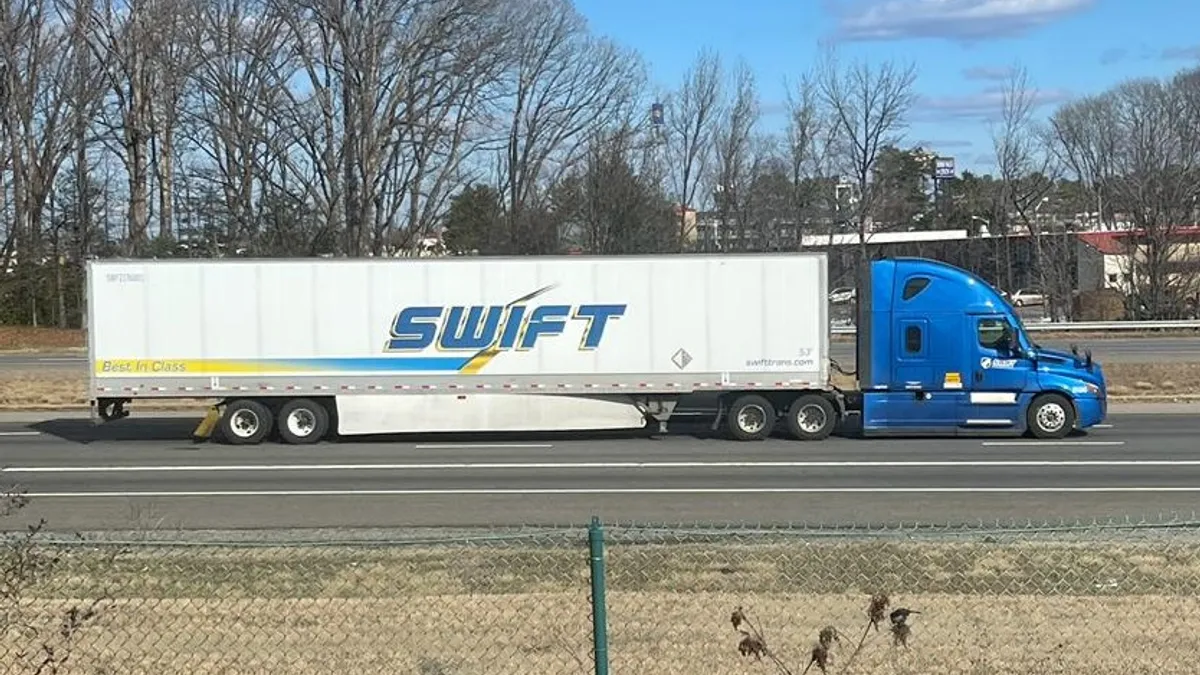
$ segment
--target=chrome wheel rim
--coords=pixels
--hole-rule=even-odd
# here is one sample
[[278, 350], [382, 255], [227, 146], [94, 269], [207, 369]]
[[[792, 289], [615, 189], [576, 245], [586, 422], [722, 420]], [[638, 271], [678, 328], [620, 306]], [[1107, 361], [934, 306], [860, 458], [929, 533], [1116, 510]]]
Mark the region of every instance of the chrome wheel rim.
[[1042, 406], [1037, 412], [1036, 419], [1040, 428], [1048, 432], [1055, 432], [1059, 430], [1064, 426], [1066, 419], [1066, 413], [1062, 406], [1056, 403], [1052, 403]]
[[249, 438], [255, 435], [259, 431], [261, 424], [259, 417], [256, 413], [248, 409], [240, 409], [233, 414], [230, 421], [230, 431], [240, 438]]
[[800, 429], [806, 433], [813, 434], [820, 432], [828, 422], [828, 418], [825, 411], [821, 406], [814, 404], [810, 404], [802, 407], [797, 416], [797, 423]]
[[765, 428], [767, 416], [766, 412], [761, 406], [755, 405], [749, 405], [741, 408], [738, 413], [737, 418], [737, 422], [740, 429], [744, 432], [750, 434], [758, 434]]
[[316, 416], [313, 411], [305, 408], [301, 408], [292, 411], [288, 414], [285, 423], [290, 433], [297, 437], [308, 437], [316, 430]]

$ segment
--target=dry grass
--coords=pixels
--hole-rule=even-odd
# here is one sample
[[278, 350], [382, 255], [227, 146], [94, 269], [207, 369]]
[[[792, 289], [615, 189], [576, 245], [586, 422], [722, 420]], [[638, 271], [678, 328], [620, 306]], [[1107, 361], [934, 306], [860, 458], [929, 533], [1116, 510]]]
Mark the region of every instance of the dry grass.
[[39, 327], [0, 325], [0, 351], [59, 351], [71, 349], [82, 349], [86, 347], [86, 339], [84, 331], [77, 329], [63, 329]]
[[[107, 605], [103, 619], [78, 639], [65, 673], [353, 673], [413, 673], [423, 675], [481, 673], [590, 673], [590, 607], [586, 594], [566, 592], [512, 596], [467, 595], [364, 599], [220, 600], [118, 601]], [[830, 672], [994, 675], [1058, 673], [1192, 675], [1200, 637], [1185, 621], [1195, 617], [1194, 598], [981, 598], [945, 595], [910, 595], [902, 600], [924, 612], [913, 620], [907, 648], [893, 646], [886, 626], [869, 636], [852, 669], [843, 670], [850, 648], [834, 649]], [[709, 593], [612, 593], [608, 595], [610, 671], [670, 675], [772, 673], [771, 666], [737, 654], [737, 637], [725, 620], [729, 608], [745, 602], [766, 624], [771, 643], [794, 673], [803, 672], [808, 648], [827, 616], [858, 630], [863, 596], [782, 594], [768, 597]]]
[[1157, 396], [1194, 396], [1200, 394], [1200, 363], [1111, 363], [1104, 366], [1105, 376], [1109, 382], [1111, 395], [1116, 398], [1126, 397]]
[[[1200, 363], [1115, 363], [1104, 366], [1114, 400], [1186, 399], [1200, 396]], [[87, 377], [77, 371], [44, 371], [40, 372], [0, 372], [0, 410], [60, 410], [86, 407], [88, 399], [86, 395]], [[207, 400], [182, 399], [178, 400], [148, 400], [134, 403], [135, 410], [178, 410], [203, 408]], [[852, 376], [834, 375], [834, 383], [843, 388], [851, 388], [855, 385]]]
[[[46, 371], [42, 372], [0, 372], [0, 410], [61, 410], [86, 408], [88, 404], [87, 387], [88, 377], [77, 372]], [[202, 409], [207, 403], [208, 399], [180, 399], [176, 400], [151, 400], [135, 403], [137, 410], [171, 410]]]
[[[1197, 544], [1012, 544], [882, 543], [638, 546], [610, 544], [608, 608], [612, 672], [661, 673], [770, 673], [771, 667], [738, 654], [739, 635], [728, 623], [732, 609], [743, 606], [772, 649], [796, 674], [802, 671], [820, 628], [831, 624], [845, 637], [834, 648], [830, 672], [840, 674], [866, 623], [866, 599], [880, 588], [890, 592], [891, 607], [915, 608], [908, 648], [893, 646], [886, 619], [879, 632], [870, 632], [851, 672], [997, 675], [1003, 673], [1192, 673], [1200, 637], [1192, 627], [1200, 615], [1195, 599], [1200, 575]], [[417, 549], [177, 550], [168, 555], [135, 550], [104, 572], [90, 552], [68, 556], [62, 569], [28, 594], [27, 610], [49, 618], [70, 599], [118, 589], [96, 623], [78, 637], [68, 672], [164, 673], [173, 672], [588, 673], [590, 664], [590, 614], [586, 549], [576, 540], [574, 546], [513, 548], [476, 545]]]

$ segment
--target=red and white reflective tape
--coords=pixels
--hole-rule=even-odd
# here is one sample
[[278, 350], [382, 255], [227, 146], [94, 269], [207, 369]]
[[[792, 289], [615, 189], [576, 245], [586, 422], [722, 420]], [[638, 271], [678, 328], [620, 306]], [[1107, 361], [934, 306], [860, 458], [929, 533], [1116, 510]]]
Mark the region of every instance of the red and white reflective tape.
[[[415, 389], [428, 390], [446, 389], [451, 391], [470, 390], [489, 390], [497, 388], [508, 390], [542, 390], [553, 388], [562, 390], [580, 387], [584, 389], [647, 389], [659, 387], [670, 389], [688, 388], [686, 384], [677, 382], [655, 383], [647, 382], [629, 383], [621, 382], [606, 384], [592, 382], [580, 385], [565, 383], [548, 384], [544, 383], [534, 383], [523, 385], [514, 383], [465, 385], [453, 383], [442, 385], [433, 384], [359, 385], [350, 384], [301, 386], [291, 384], [279, 387], [267, 385], [250, 386], [246, 385], [234, 385], [226, 387], [206, 387], [182, 386], [173, 388], [157, 386], [143, 387], [124, 387], [118, 388], [101, 386], [95, 388], [95, 392], [108, 393], [117, 392], [136, 393], [145, 390], [156, 392], [235, 391], [275, 391], [279, 390], [291, 392], [340, 390], [345, 391], [355, 391], [361, 389], [369, 391], [407, 391]], [[811, 382], [777, 382], [768, 384], [761, 382], [695, 382], [690, 385], [692, 389], [729, 389], [758, 388], [766, 386], [796, 389], [807, 389], [815, 387]]]

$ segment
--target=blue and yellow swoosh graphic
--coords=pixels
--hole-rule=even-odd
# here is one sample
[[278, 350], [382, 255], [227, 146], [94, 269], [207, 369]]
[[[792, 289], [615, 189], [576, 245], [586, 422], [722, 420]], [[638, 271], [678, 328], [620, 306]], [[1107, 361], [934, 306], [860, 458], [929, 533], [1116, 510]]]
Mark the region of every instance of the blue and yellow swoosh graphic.
[[[150, 376], [155, 377], [184, 376], [243, 376], [320, 375], [332, 373], [360, 374], [441, 373], [477, 374], [503, 351], [494, 344], [469, 356], [427, 356], [331, 357], [248, 359], [98, 359], [93, 365], [96, 377]], [[550, 284], [505, 304], [506, 309], [531, 300], [555, 288], [558, 284]]]

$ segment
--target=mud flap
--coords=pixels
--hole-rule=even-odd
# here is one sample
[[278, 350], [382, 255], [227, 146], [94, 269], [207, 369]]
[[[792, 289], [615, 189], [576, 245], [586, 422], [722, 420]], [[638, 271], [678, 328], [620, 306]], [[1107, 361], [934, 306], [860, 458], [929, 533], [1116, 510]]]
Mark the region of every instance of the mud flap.
[[221, 417], [221, 411], [220, 406], [210, 406], [204, 417], [195, 429], [192, 436], [193, 442], [198, 443], [208, 439], [211, 435]]

